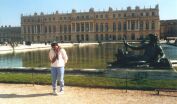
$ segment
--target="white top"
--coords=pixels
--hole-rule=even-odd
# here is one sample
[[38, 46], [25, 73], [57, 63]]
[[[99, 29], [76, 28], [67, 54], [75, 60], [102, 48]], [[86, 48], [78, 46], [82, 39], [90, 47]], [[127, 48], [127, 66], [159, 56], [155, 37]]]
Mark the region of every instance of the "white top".
[[[65, 63], [67, 63], [68, 57], [66, 53], [65, 49], [61, 48], [59, 52], [58, 53], [58, 59], [53, 63], [51, 63], [51, 67], [61, 67], [65, 66]], [[50, 49], [49, 54], [49, 59], [52, 60], [55, 55], [56, 55], [53, 49]]]

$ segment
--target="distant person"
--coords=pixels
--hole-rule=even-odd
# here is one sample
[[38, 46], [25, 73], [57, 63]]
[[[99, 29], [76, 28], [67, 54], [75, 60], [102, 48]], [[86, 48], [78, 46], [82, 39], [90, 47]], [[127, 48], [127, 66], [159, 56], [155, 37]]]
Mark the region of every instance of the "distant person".
[[45, 40], [45, 45], [47, 45], [47, 42]]
[[[57, 95], [59, 91], [59, 93], [64, 93], [64, 76], [65, 64], [67, 63], [68, 57], [66, 53], [65, 49], [61, 48], [58, 44], [59, 43], [52, 43], [51, 46], [52, 47], [49, 52], [49, 59], [51, 63], [51, 72], [52, 82], [53, 94]], [[59, 81], [60, 86], [58, 90], [59, 90], [57, 93], [57, 81]]]

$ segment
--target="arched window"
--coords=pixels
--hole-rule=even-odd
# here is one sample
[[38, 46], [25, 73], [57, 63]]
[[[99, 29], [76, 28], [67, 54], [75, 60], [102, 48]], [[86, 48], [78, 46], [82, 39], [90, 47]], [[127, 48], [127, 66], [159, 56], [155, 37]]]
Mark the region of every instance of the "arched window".
[[124, 33], [123, 38], [127, 39], [127, 34], [126, 36]]
[[87, 33], [86, 36], [86, 41], [89, 41], [89, 37]]
[[39, 43], [40, 39], [40, 36], [37, 36], [37, 40]]
[[126, 22], [124, 22], [124, 31], [126, 31], [127, 27]]
[[84, 23], [81, 23], [81, 31], [84, 32]]
[[37, 33], [40, 33], [40, 25], [37, 25]]
[[78, 23], [76, 23], [76, 31], [79, 32], [80, 30], [80, 24]]
[[86, 32], [90, 31], [89, 30], [89, 23], [86, 23], [85, 26]]
[[134, 40], [135, 40], [135, 34], [133, 32], [131, 35], [131, 39]]
[[28, 26], [28, 34], [30, 34], [30, 26]]
[[51, 26], [49, 24], [49, 33], [51, 33]]
[[60, 25], [60, 33], [64, 32], [63, 31], [63, 27], [64, 26]]
[[24, 33], [26, 33], [26, 26], [24, 26], [23, 29], [24, 29]]
[[72, 23], [72, 32], [75, 32], [75, 25], [76, 24]]
[[68, 32], [71, 32], [71, 25], [69, 25], [68, 28]]
[[101, 40], [105, 40], [103, 38], [103, 34], [101, 34], [101, 38], [100, 36]]
[[56, 33], [56, 26], [54, 24], [53, 29], [53, 33]]
[[55, 38], [55, 41], [58, 41], [59, 39], [59, 37], [57, 35]]
[[115, 40], [116, 40], [116, 35], [112, 35], [112, 39]]
[[142, 34], [141, 34], [139, 39], [142, 40], [144, 39], [144, 35]]
[[118, 35], [118, 40], [121, 40], [122, 38], [121, 34]]
[[152, 21], [152, 28], [154, 31], [155, 27], [155, 23], [156, 22]]
[[135, 30], [135, 21], [131, 21], [131, 30]]
[[93, 23], [91, 21], [90, 26], [90, 31], [93, 31]]
[[82, 33], [81, 38], [81, 40], [84, 41], [84, 35]]
[[121, 28], [121, 22], [118, 22], [118, 31], [121, 31], [122, 26]]
[[140, 21], [140, 30], [143, 30], [143, 21]]
[[77, 35], [77, 40], [79, 43], [80, 39], [80, 35]]
[[47, 33], [47, 26], [45, 26], [45, 30], [44, 28], [45, 33]]
[[60, 41], [63, 41], [63, 37], [61, 35], [60, 37]]
[[107, 40], [109, 40], [109, 37], [107, 33], [105, 36], [105, 40], [109, 41]]
[[100, 31], [103, 32], [103, 23], [101, 23], [100, 26]]
[[67, 37], [68, 36], [64, 35], [64, 40], [67, 41]]
[[149, 23], [150, 22], [146, 21], [146, 28], [148, 31], [149, 27]]
[[32, 26], [32, 34], [34, 34], [34, 28], [36, 27]]
[[96, 32], [98, 32], [98, 23], [96, 23]]
[[95, 35], [95, 40], [98, 41], [99, 39], [98, 34]]
[[69, 40], [70, 42], [71, 40], [71, 35], [68, 36]]
[[113, 32], [116, 32], [116, 23], [114, 21], [113, 26]]
[[108, 32], [108, 23], [105, 23], [105, 32]]
[[64, 33], [68, 32], [67, 31], [67, 25], [64, 25]]

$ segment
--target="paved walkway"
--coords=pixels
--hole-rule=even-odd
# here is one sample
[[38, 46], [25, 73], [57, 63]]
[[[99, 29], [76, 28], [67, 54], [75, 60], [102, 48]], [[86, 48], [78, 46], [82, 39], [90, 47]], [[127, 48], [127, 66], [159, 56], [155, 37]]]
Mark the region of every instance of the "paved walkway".
[[0, 83], [0, 104], [177, 104], [177, 93], [171, 92], [161, 93], [161, 95], [155, 95], [155, 92], [147, 91], [132, 91], [128, 90], [127, 94], [125, 91], [126, 90], [106, 89], [90, 88], [72, 87], [66, 86], [65, 89], [65, 93], [61, 95], [55, 96], [51, 94], [51, 86], [47, 85], [37, 85], [33, 86], [30, 84], [6, 84]]

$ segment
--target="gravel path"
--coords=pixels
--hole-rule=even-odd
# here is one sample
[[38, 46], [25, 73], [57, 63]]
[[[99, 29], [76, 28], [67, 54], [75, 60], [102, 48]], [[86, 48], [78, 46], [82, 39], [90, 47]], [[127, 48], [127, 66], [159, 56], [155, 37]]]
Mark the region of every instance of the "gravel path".
[[65, 93], [57, 96], [52, 95], [51, 92], [51, 86], [49, 85], [34, 85], [34, 86], [30, 84], [8, 84], [0, 83], [0, 104], [177, 104], [177, 93], [173, 92], [163, 92], [159, 95], [155, 95], [155, 91], [136, 91], [128, 90], [127, 94], [125, 90], [109, 89], [88, 88], [74, 87], [66, 86], [65, 89]]

